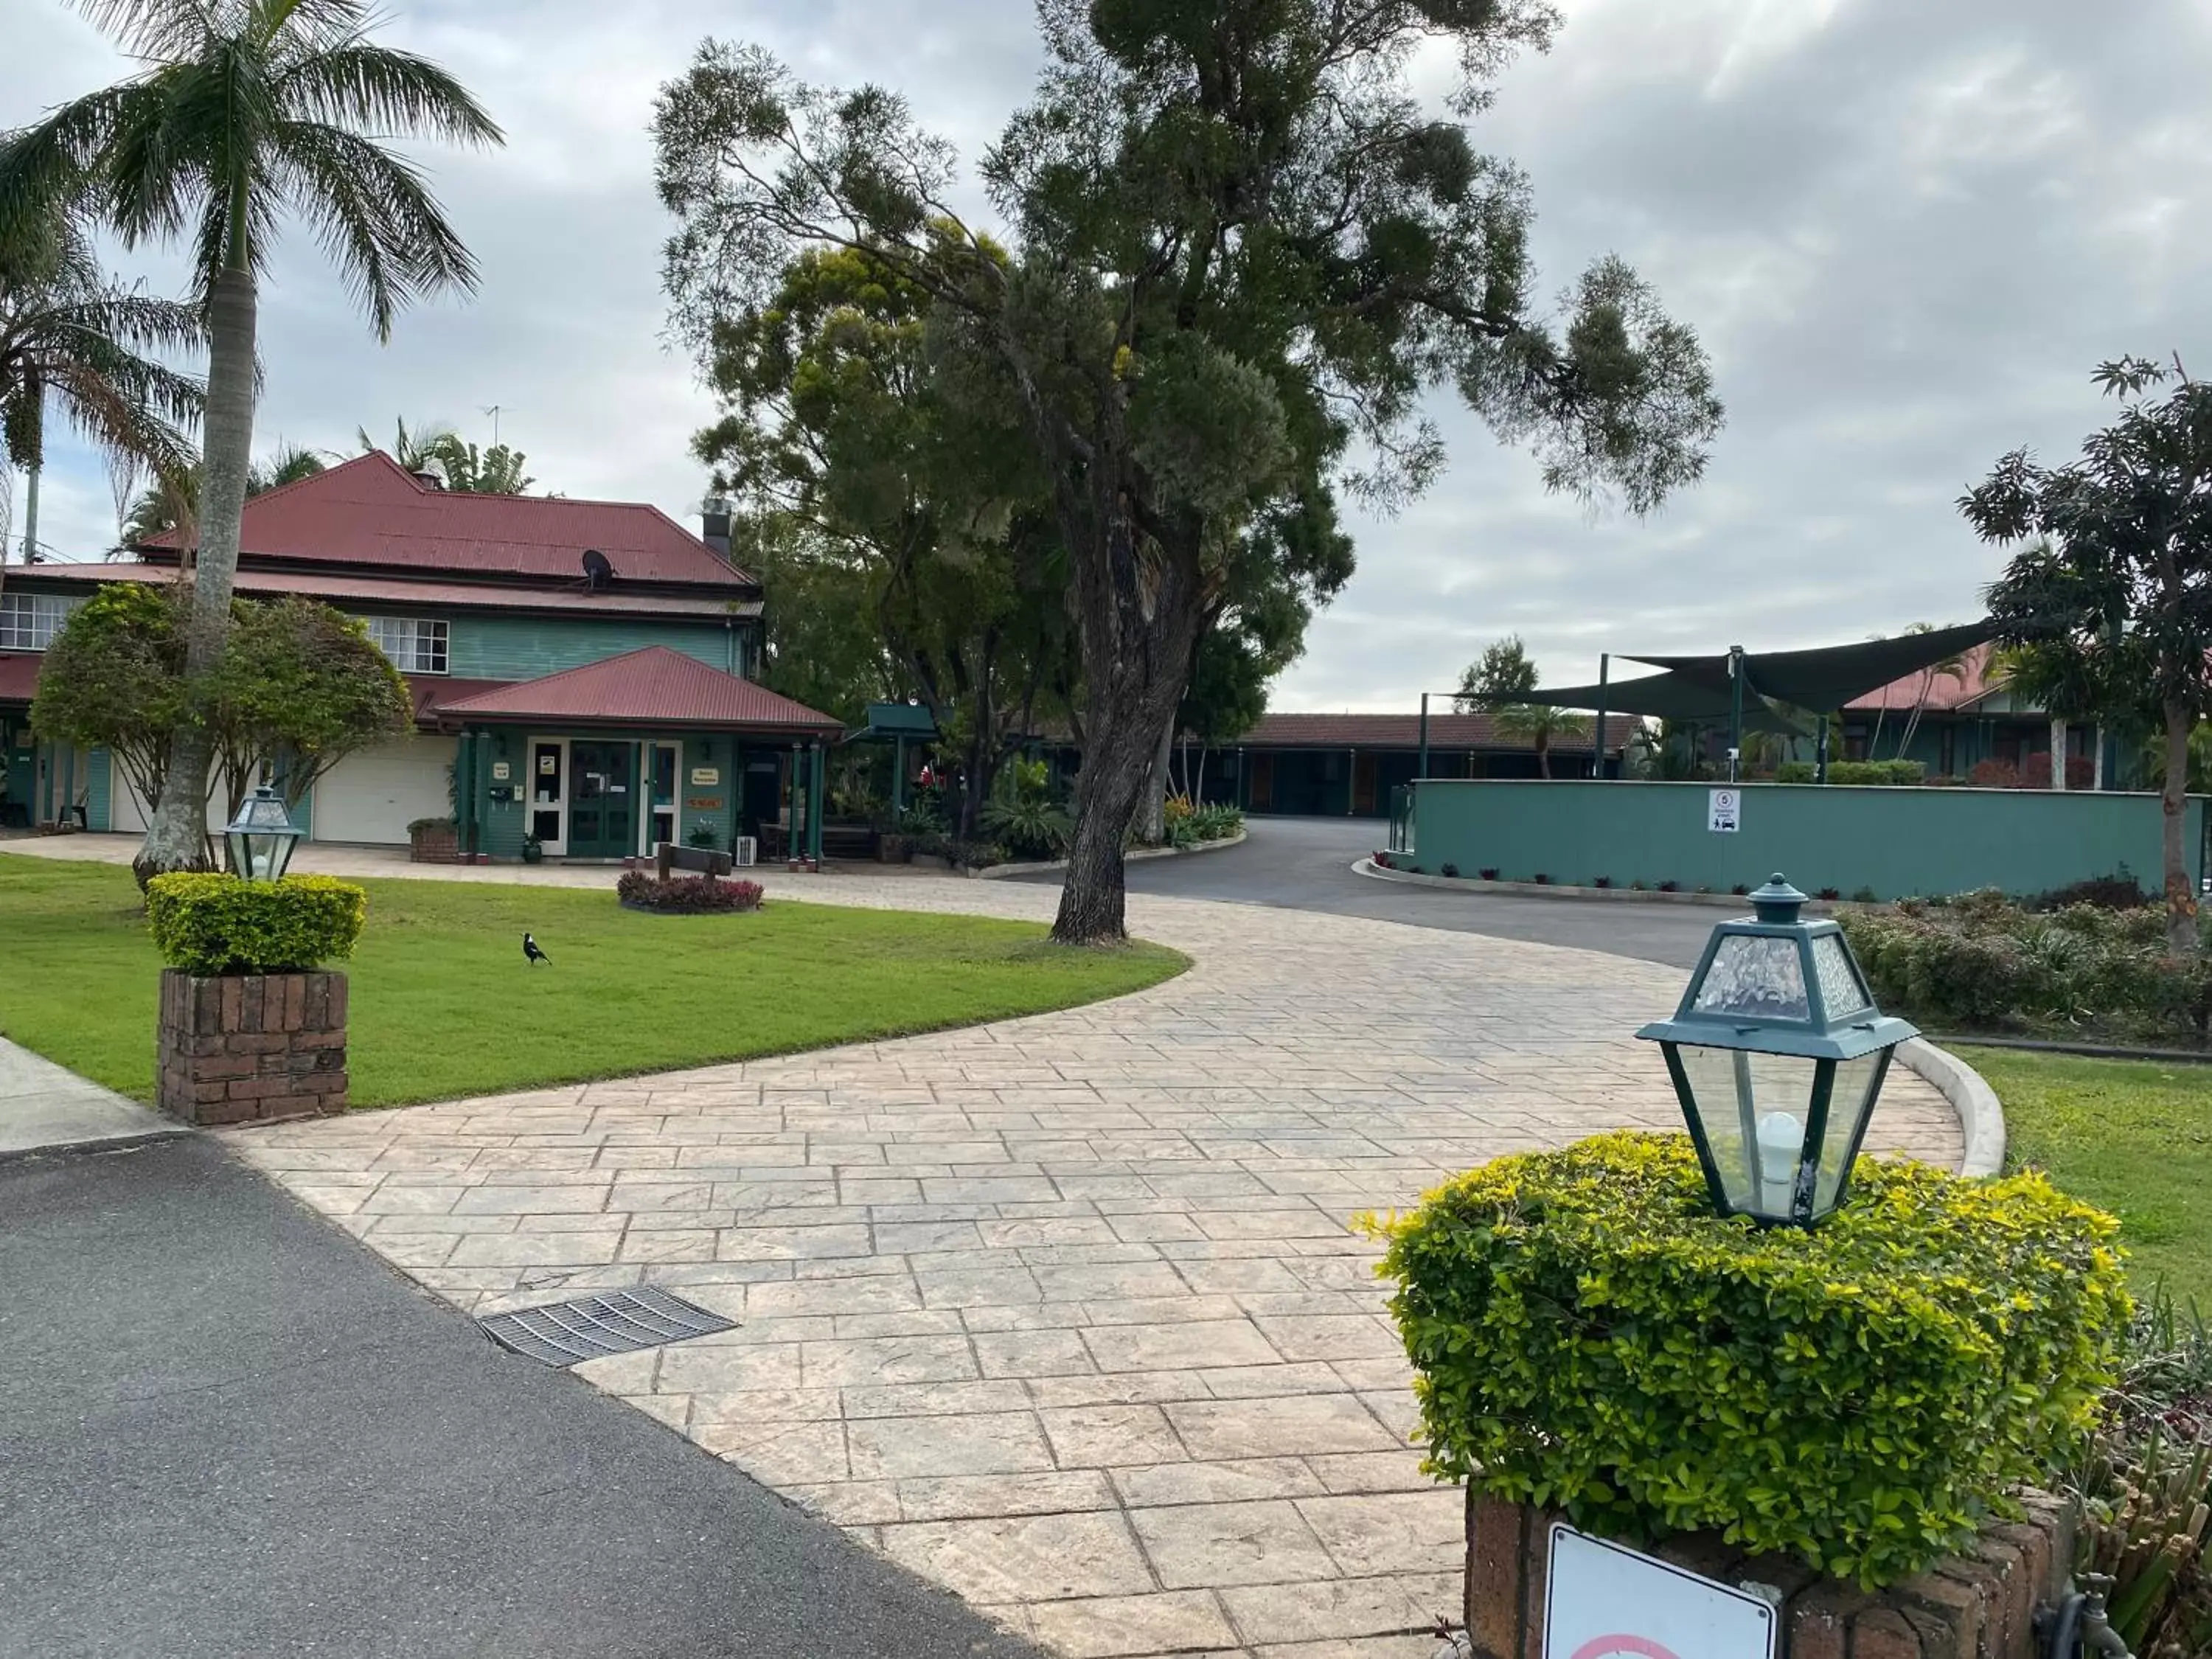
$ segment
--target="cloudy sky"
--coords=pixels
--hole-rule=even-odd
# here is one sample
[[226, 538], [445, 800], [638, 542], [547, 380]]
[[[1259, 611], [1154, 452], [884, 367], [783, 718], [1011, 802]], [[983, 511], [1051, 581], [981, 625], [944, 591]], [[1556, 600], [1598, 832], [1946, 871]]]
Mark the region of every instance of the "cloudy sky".
[[[1704, 337], [1730, 412], [1705, 482], [1647, 522], [1599, 518], [1540, 490], [1534, 464], [1440, 401], [1452, 463], [1432, 492], [1396, 519], [1361, 526], [1358, 572], [1275, 694], [1278, 708], [1403, 708], [1420, 690], [1447, 688], [1487, 639], [1516, 630], [1554, 684], [1591, 677], [1598, 653], [1814, 645], [1970, 617], [1997, 560], [1968, 535], [1951, 503], [2003, 450], [2021, 443], [2066, 456], [2100, 415], [2089, 368], [2124, 351], [2212, 360], [2202, 303], [2212, 261], [2212, 112], [2200, 95], [2212, 66], [2212, 0], [1563, 0], [1567, 22], [1552, 54], [1515, 65], [1477, 137], [1532, 175], [1547, 290], [1608, 250], [1627, 256]], [[257, 435], [351, 453], [356, 427], [388, 434], [395, 417], [446, 422], [488, 443], [491, 404], [544, 489], [652, 501], [687, 520], [704, 483], [684, 447], [709, 410], [684, 358], [664, 347], [647, 123], [653, 95], [706, 32], [763, 41], [815, 80], [878, 80], [907, 90], [922, 116], [973, 155], [1026, 92], [1037, 55], [1024, 0], [392, 0], [386, 39], [441, 59], [478, 94], [510, 136], [503, 151], [434, 157], [439, 190], [484, 268], [480, 295], [405, 315], [389, 347], [377, 347], [304, 234], [289, 236], [262, 299], [268, 383]], [[61, 0], [0, 0], [0, 125], [15, 125], [130, 68]], [[114, 511], [103, 469], [65, 447], [47, 472], [40, 538], [62, 557], [93, 556], [113, 538]], [[175, 264], [149, 250], [116, 256], [120, 270], [173, 289]]]

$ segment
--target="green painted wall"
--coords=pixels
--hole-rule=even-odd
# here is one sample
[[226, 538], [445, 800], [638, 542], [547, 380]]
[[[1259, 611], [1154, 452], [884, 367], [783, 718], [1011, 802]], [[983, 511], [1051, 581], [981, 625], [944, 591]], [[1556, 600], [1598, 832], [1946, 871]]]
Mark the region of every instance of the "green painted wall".
[[[689, 844], [694, 829], [702, 826], [714, 836], [714, 846], [727, 851], [737, 832], [732, 822], [743, 805], [739, 791], [748, 762], [772, 761], [784, 749], [781, 744], [744, 745], [727, 733], [624, 732], [617, 740], [642, 744], [666, 742], [681, 745], [676, 794], [678, 808], [678, 843]], [[527, 825], [527, 744], [532, 738], [561, 736], [604, 738], [609, 734], [493, 729], [480, 730], [468, 746], [466, 781], [474, 792], [479, 824], [477, 849], [498, 860], [520, 858]], [[512, 775], [505, 786], [519, 792], [515, 802], [491, 800], [493, 764], [502, 760], [509, 763]], [[719, 776], [714, 784], [695, 784], [690, 780], [694, 768], [713, 768]], [[647, 811], [641, 768], [637, 811]], [[713, 800], [713, 807], [694, 807], [693, 800]]]
[[505, 680], [530, 679], [656, 644], [678, 650], [723, 671], [742, 666], [749, 623], [647, 622], [629, 619], [584, 620], [485, 616], [451, 613], [447, 672], [456, 677]]
[[85, 772], [85, 795], [88, 828], [94, 831], [106, 831], [111, 828], [112, 765], [110, 752], [103, 749], [81, 752], [80, 763]]
[[[1429, 781], [1415, 786], [1410, 863], [1431, 874], [1450, 862], [1466, 878], [1494, 867], [1504, 880], [1528, 880], [1540, 873], [1562, 884], [1588, 884], [1604, 875], [1617, 886], [1675, 881], [1685, 890], [1755, 885], [1777, 869], [1808, 893], [1832, 887], [1846, 896], [1869, 888], [1878, 898], [1945, 894], [1993, 886], [2027, 895], [2125, 868], [2154, 889], [2161, 869], [2160, 803], [2156, 795], [1939, 788], [1884, 788], [1745, 784], [1739, 831], [1716, 834], [1708, 828], [1709, 784], [1571, 781]], [[2203, 880], [2207, 800], [2192, 798], [2186, 834], [2192, 873]]]

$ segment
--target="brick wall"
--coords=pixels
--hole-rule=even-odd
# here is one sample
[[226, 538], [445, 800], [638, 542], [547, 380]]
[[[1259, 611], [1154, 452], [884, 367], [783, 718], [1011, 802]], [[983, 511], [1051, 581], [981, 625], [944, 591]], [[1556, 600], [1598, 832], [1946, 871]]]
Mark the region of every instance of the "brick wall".
[[[1651, 1553], [1696, 1573], [1782, 1597], [1782, 1640], [1777, 1659], [2039, 1659], [2031, 1623], [2037, 1607], [2055, 1601], [2063, 1587], [2072, 1554], [2073, 1516], [2059, 1501], [2033, 1494], [2028, 1522], [1986, 1527], [1969, 1554], [1944, 1562], [1925, 1575], [1869, 1595], [1785, 1558], [1749, 1556], [1710, 1534], [1671, 1540]], [[1546, 1575], [1553, 1514], [1469, 1494], [1465, 1619], [1474, 1659], [1543, 1659]]]
[[342, 1112], [346, 1109], [347, 977], [332, 972], [197, 977], [175, 969], [162, 972], [157, 1042], [157, 1106], [188, 1122], [207, 1125], [235, 1124]]

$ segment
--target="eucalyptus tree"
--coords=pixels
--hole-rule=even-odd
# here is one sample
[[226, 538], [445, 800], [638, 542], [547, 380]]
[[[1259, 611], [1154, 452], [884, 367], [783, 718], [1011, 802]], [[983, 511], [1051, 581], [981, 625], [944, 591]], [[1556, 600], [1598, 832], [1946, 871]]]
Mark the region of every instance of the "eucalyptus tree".
[[[1540, 0], [1232, 0], [1169, 6], [1154, 0], [1041, 0], [1046, 61], [1034, 94], [982, 159], [981, 175], [1007, 232], [1006, 258], [955, 210], [951, 148], [916, 126], [903, 97], [876, 86], [842, 93], [802, 84], [763, 49], [709, 40], [658, 101], [655, 128], [659, 194], [678, 220], [664, 271], [678, 330], [708, 349], [718, 321], [764, 299], [795, 252], [854, 248], [915, 284], [995, 362], [1052, 503], [1081, 641], [1085, 756], [1077, 828], [1054, 934], [1066, 943], [1123, 937], [1122, 844], [1239, 542], [1258, 519], [1332, 520], [1340, 490], [1388, 507], [1427, 486], [1443, 461], [1441, 439], [1421, 410], [1432, 388], [1454, 388], [1505, 438], [1534, 444], [1547, 487], [1648, 510], [1699, 474], [1722, 414], [1699, 345], [1622, 262], [1601, 259], [1567, 293], [1556, 323], [1540, 314], [1528, 246], [1531, 194], [1511, 163], [1478, 152], [1463, 123], [1488, 102], [1497, 72], [1517, 49], [1547, 46], [1557, 18]], [[1449, 110], [1419, 100], [1410, 78], [1417, 51], [1433, 44], [1456, 57]]]
[[204, 389], [199, 380], [173, 367], [164, 357], [198, 347], [203, 338], [199, 315], [194, 307], [145, 294], [110, 277], [101, 268], [81, 226], [51, 204], [39, 204], [0, 222], [0, 562], [6, 562], [13, 467], [27, 471], [34, 483], [46, 458], [46, 417], [51, 409], [115, 465], [170, 473], [191, 464], [188, 429], [200, 415]]
[[45, 203], [73, 202], [131, 245], [180, 239], [188, 244], [210, 341], [197, 574], [186, 653], [189, 710], [174, 733], [167, 788], [138, 859], [140, 873], [201, 866], [206, 860], [197, 804], [213, 752], [211, 683], [228, 629], [257, 389], [258, 288], [288, 215], [303, 221], [340, 271], [380, 341], [387, 340], [397, 313], [421, 295], [475, 286], [476, 263], [429, 191], [422, 168], [386, 142], [404, 135], [485, 146], [502, 141], [499, 129], [459, 81], [431, 61], [368, 39], [378, 15], [362, 0], [81, 0], [81, 9], [144, 66], [125, 81], [67, 103], [9, 137], [0, 153], [0, 224]]

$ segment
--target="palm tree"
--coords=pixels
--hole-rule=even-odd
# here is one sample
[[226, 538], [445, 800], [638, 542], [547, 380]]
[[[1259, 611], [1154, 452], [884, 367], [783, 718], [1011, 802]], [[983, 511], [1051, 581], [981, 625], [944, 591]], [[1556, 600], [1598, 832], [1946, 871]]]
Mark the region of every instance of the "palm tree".
[[1580, 737], [1591, 729], [1589, 718], [1547, 705], [1518, 703], [1504, 706], [1496, 710], [1495, 725], [1499, 734], [1531, 742], [1542, 778], [1550, 779], [1550, 748], [1556, 738]]
[[[79, 201], [130, 245], [189, 237], [210, 342], [198, 562], [186, 650], [188, 677], [204, 685], [223, 650], [251, 449], [256, 383], [257, 285], [283, 214], [295, 212], [313, 227], [382, 342], [406, 302], [439, 289], [474, 288], [476, 264], [430, 193], [419, 167], [385, 146], [386, 136], [426, 136], [483, 146], [503, 141], [500, 130], [455, 78], [424, 58], [370, 42], [374, 15], [362, 0], [79, 0], [82, 10], [147, 66], [128, 80], [61, 106], [0, 147], [0, 224], [40, 203]], [[197, 708], [173, 736], [170, 782], [137, 862], [138, 874], [201, 866], [205, 856], [199, 805], [210, 757], [210, 726]]]
[[113, 461], [173, 468], [191, 453], [183, 428], [199, 416], [204, 392], [199, 381], [145, 354], [195, 346], [204, 336], [194, 308], [150, 296], [112, 282], [101, 271], [82, 228], [58, 210], [13, 215], [0, 231], [0, 437], [4, 437], [5, 465], [0, 465], [0, 564], [6, 562], [14, 466], [31, 475], [31, 521], [26, 541], [34, 536], [37, 480], [45, 459], [45, 418], [50, 401], [77, 430]]
[[[386, 453], [404, 470], [413, 474], [434, 470], [433, 464], [438, 460], [441, 446], [455, 437], [451, 428], [440, 424], [421, 424], [410, 431], [403, 416], [395, 421], [396, 433], [394, 443]], [[361, 453], [365, 455], [384, 447], [371, 438], [363, 426], [356, 432]]]
[[[1896, 757], [1903, 760], [1930, 700], [1936, 678], [1948, 678], [1963, 689], [1967, 675], [1966, 659], [1963, 653], [1954, 653], [1919, 671], [1914, 704], [1899, 739]], [[1906, 635], [1923, 635], [1936, 631], [1933, 624], [1923, 621], [1909, 625], [1904, 631]], [[1875, 758], [1871, 743], [1869, 749], [1869, 759]]]

